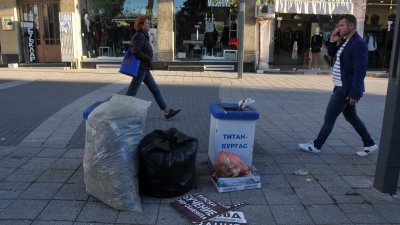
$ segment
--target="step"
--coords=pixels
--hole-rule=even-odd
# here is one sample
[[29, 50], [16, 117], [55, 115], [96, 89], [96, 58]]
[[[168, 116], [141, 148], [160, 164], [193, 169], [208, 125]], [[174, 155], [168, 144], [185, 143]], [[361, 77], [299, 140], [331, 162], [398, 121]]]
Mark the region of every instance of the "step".
[[233, 71], [235, 70], [235, 66], [233, 65], [204, 65], [204, 70], [207, 71]]
[[63, 67], [61, 68], [68, 67], [70, 66], [66, 63], [21, 63], [17, 66], [22, 67], [44, 67], [49, 68], [47, 67], [56, 68]]
[[203, 72], [204, 70], [204, 66], [198, 65], [169, 65], [168, 68], [169, 71], [192, 71]]
[[96, 69], [109, 68], [115, 68], [119, 69], [120, 68], [120, 64], [96, 64]]

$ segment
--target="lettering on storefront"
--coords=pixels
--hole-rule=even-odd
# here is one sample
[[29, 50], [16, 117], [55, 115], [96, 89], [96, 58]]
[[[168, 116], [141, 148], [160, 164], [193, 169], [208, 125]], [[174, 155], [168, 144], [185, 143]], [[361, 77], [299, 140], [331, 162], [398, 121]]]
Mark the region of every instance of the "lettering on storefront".
[[230, 0], [208, 0], [208, 6], [211, 7], [230, 7]]
[[33, 27], [29, 27], [27, 28], [28, 34], [28, 45], [29, 61], [32, 62], [36, 62], [36, 56], [35, 39], [34, 31]]

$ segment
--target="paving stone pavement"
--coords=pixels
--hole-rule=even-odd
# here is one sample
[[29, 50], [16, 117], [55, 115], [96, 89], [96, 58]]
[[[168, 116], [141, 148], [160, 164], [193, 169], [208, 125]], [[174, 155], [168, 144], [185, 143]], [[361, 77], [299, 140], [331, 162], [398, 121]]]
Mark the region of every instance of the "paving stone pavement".
[[[372, 188], [377, 152], [363, 159], [354, 154], [361, 146], [361, 141], [354, 129], [340, 116], [332, 133], [320, 154], [316, 155], [300, 152], [297, 147], [298, 143], [312, 140], [321, 126], [326, 105], [332, 90], [332, 82], [330, 76], [302, 75], [275, 75], [245, 74], [240, 81], [235, 73], [213, 72], [187, 72], [153, 71], [168, 106], [183, 109], [177, 117], [166, 121], [144, 84], [139, 91], [138, 98], [154, 101], [148, 111], [145, 134], [155, 129], [166, 129], [174, 127], [200, 140], [196, 164], [197, 174], [195, 187], [190, 193], [201, 193], [224, 204], [231, 204], [245, 201], [250, 204], [239, 209], [244, 212], [249, 224], [400, 224], [400, 197], [382, 194]], [[112, 94], [125, 92], [131, 79], [110, 69], [96, 70], [18, 69], [19, 70], [0, 69], [0, 224], [34, 225], [143, 224], [191, 224], [168, 205], [175, 198], [161, 199], [142, 196], [143, 213], [127, 212], [112, 209], [88, 195], [85, 190], [82, 162], [85, 128], [82, 117], [83, 110], [93, 102], [104, 99]], [[256, 99], [254, 106], [261, 115], [256, 127], [253, 157], [253, 163], [260, 173], [262, 181], [262, 189], [225, 193], [218, 193], [212, 185], [207, 164], [208, 141], [210, 117], [208, 104], [212, 102], [235, 102], [248, 97]], [[360, 116], [365, 122], [373, 138], [379, 143], [388, 79], [367, 77], [366, 82], [367, 91], [357, 107]], [[291, 175], [294, 169], [307, 168], [311, 173], [306, 176]]]

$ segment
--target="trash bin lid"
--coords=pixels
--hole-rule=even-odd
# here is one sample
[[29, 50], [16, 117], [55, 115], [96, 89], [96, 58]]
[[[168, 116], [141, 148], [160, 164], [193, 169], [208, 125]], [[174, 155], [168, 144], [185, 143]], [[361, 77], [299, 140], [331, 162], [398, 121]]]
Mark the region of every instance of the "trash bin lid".
[[237, 111], [235, 110], [239, 107], [237, 103], [211, 103], [209, 106], [210, 111], [213, 117], [218, 119], [225, 120], [255, 120], [259, 119], [259, 113], [253, 108], [249, 106], [244, 107], [241, 111]]

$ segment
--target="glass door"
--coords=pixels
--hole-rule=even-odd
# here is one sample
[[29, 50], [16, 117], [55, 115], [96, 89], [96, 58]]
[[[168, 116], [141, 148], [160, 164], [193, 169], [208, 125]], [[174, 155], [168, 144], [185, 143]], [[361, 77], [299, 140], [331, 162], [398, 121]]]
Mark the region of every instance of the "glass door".
[[59, 29], [59, 3], [49, 2], [45, 3], [42, 3], [42, 15], [41, 19], [43, 25], [41, 31], [42, 52], [43, 56], [43, 62], [60, 62], [61, 60], [60, 32]]
[[32, 55], [32, 41], [35, 45], [33, 47], [35, 51], [34, 54], [36, 58], [35, 62], [61, 62], [61, 56], [60, 35], [59, 26], [59, 2], [37, 2], [28, 1], [20, 3], [21, 21], [24, 22], [33, 22], [33, 38], [29, 33], [29, 28], [23, 28], [23, 45], [25, 60], [25, 62], [30, 62]]

